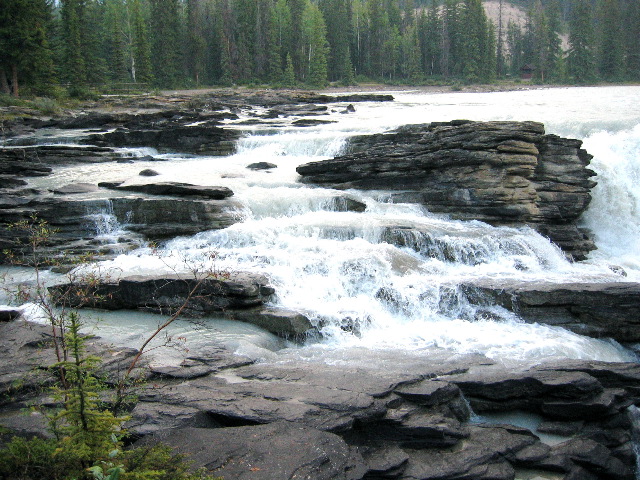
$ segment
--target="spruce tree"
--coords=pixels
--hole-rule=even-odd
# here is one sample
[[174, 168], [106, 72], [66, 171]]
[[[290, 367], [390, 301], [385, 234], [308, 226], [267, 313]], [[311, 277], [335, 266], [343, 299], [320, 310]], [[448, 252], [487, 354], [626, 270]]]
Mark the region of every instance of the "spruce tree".
[[308, 2], [303, 13], [302, 26], [302, 37], [304, 44], [306, 59], [305, 74], [304, 78], [305, 82], [312, 86], [321, 87], [327, 84], [328, 62], [329, 46], [326, 37], [326, 28], [323, 16], [319, 9], [314, 3]]
[[64, 75], [64, 79], [73, 86], [80, 86], [85, 84], [87, 80], [87, 76], [85, 60], [83, 53], [84, 46], [84, 42], [81, 24], [85, 21], [85, 12], [84, 3], [79, 0], [61, 0], [62, 29], [64, 42], [64, 63], [63, 67]]
[[131, 11], [132, 33], [133, 38], [132, 43], [133, 66], [132, 73], [133, 81], [148, 84], [153, 82], [153, 76], [151, 60], [151, 52], [149, 35], [146, 20], [143, 14], [141, 0], [132, 0]]
[[[621, 80], [623, 71], [623, 62], [624, 44], [622, 36], [622, 25], [619, 8], [619, 0], [600, 0], [597, 14], [598, 18], [598, 69], [602, 78], [611, 81]], [[636, 38], [639, 43], [640, 39]]]
[[442, 22], [438, 13], [438, 6], [435, 0], [431, 0], [431, 2], [427, 12], [423, 11], [418, 20], [418, 34], [422, 56], [422, 70], [429, 76], [441, 74], [439, 58], [440, 60], [442, 53]]
[[350, 46], [352, 34], [352, 14], [351, 3], [347, 0], [321, 0], [318, 4], [323, 14], [325, 20], [327, 31], [327, 39], [330, 49], [330, 54], [328, 71], [331, 80], [341, 80], [346, 83], [351, 83], [353, 80], [353, 70], [350, 57]]
[[294, 68], [292, 59], [290, 54], [287, 54], [286, 59], [286, 65], [283, 74], [283, 86], [288, 88], [292, 88], [296, 86], [296, 81]]
[[150, 0], [150, 19], [152, 36], [151, 49], [151, 56], [155, 83], [160, 87], [172, 87], [178, 83], [180, 76], [180, 27], [179, 0]]
[[512, 76], [517, 77], [519, 74], [520, 70], [524, 65], [524, 40], [522, 31], [518, 25], [510, 20], [507, 26], [506, 41], [508, 55], [507, 57], [508, 71]]
[[640, 41], [637, 40], [640, 38], [640, 2], [633, 0], [629, 0], [626, 4], [623, 17], [624, 33], [625, 77], [629, 80], [636, 81], [640, 80]]
[[575, 82], [581, 83], [585, 83], [594, 81], [596, 77], [596, 60], [594, 44], [594, 35], [591, 14], [591, 7], [584, 2], [576, 0], [573, 5], [573, 11], [569, 26], [570, 27], [569, 40], [570, 47], [567, 59], [569, 74]]
[[25, 83], [32, 87], [36, 93], [46, 93], [52, 83], [53, 75], [53, 67], [52, 56], [47, 37], [47, 31], [51, 13], [46, 0], [0, 0], [0, 90], [4, 93], [19, 96], [21, 84]]
[[295, 73], [297, 79], [303, 79], [305, 74], [305, 66], [307, 63], [305, 60], [305, 45], [303, 37], [303, 15], [307, 5], [310, 0], [286, 0], [289, 7], [291, 22], [290, 42], [287, 51], [291, 56]]
[[127, 60], [130, 56], [128, 39], [130, 38], [129, 20], [127, 17], [128, 10], [124, 0], [111, 0], [105, 4], [105, 30], [107, 37], [105, 44], [105, 56], [107, 63], [110, 79], [115, 82], [124, 82], [129, 80], [129, 69], [127, 64]]

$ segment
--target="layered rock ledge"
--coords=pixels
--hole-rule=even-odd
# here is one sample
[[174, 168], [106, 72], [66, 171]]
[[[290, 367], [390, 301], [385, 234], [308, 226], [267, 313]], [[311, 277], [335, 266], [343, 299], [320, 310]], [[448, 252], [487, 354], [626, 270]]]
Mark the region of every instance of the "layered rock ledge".
[[[426, 357], [396, 357], [376, 351], [376, 362], [332, 365], [303, 359], [257, 363], [213, 343], [203, 351], [191, 352], [179, 366], [151, 367], [141, 372], [148, 381], [139, 391], [126, 428], [144, 443], [164, 442], [190, 457], [195, 466], [229, 478], [268, 480], [288, 478], [363, 480], [387, 479], [410, 480], [510, 480], [517, 478], [537, 478], [547, 480], [633, 480], [636, 461], [632, 434], [637, 427], [640, 386], [640, 365], [633, 363], [609, 363], [593, 361], [570, 361], [509, 369], [480, 355], [457, 355], [444, 349], [434, 350]], [[0, 425], [14, 434], [26, 436], [45, 434], [46, 423], [41, 414], [23, 415], [24, 405], [51, 405], [51, 399], [41, 387], [52, 384], [52, 371], [41, 366], [56, 362], [49, 327], [15, 320], [0, 325]], [[102, 373], [110, 380], [127, 366], [135, 350], [106, 346], [93, 339], [88, 350], [105, 358]], [[514, 424], [517, 417], [531, 426], [526, 428]]]
[[257, 325], [274, 334], [289, 338], [300, 338], [312, 332], [313, 328], [309, 320], [302, 314], [264, 305], [275, 292], [263, 275], [238, 272], [230, 273], [222, 272], [218, 274], [146, 276], [131, 276], [112, 281], [108, 280], [94, 284], [81, 281], [61, 284], [48, 288], [55, 303], [80, 308], [98, 308], [110, 310], [139, 310], [171, 316], [177, 313], [184, 317], [196, 318], [211, 314], [215, 314]]
[[543, 124], [532, 122], [488, 122], [454, 121], [453, 122], [406, 126], [386, 133], [351, 138], [346, 153], [333, 159], [305, 164], [297, 168], [302, 182], [342, 189], [390, 190], [394, 201], [422, 203], [432, 212], [447, 214], [456, 219], [479, 220], [495, 225], [529, 225], [556, 243], [569, 255], [578, 261], [596, 246], [577, 226], [576, 221], [591, 202], [590, 190], [596, 185], [590, 178], [596, 174], [587, 167], [592, 157], [581, 147], [582, 141], [545, 134]]
[[462, 290], [471, 303], [479, 305], [499, 305], [518, 314], [518, 316], [528, 322], [536, 322], [563, 327], [580, 334], [598, 338], [609, 337], [623, 343], [640, 342], [640, 284], [629, 282], [591, 283], [564, 283], [538, 282], [534, 283], [479, 280], [461, 285]]

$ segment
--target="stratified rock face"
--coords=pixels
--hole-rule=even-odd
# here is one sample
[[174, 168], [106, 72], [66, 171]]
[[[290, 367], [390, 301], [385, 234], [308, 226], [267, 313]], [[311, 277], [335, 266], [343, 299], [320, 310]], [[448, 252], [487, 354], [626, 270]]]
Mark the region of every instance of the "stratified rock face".
[[141, 310], [166, 315], [173, 315], [177, 313], [185, 317], [202, 317], [208, 314], [214, 313], [257, 325], [274, 334], [290, 338], [299, 338], [312, 331], [312, 325], [306, 317], [298, 313], [265, 306], [265, 302], [275, 292], [264, 276], [247, 273], [224, 273], [202, 277], [173, 275], [157, 276], [133, 276], [94, 285], [83, 281], [58, 285], [48, 288], [55, 303], [78, 308], [82, 307], [101, 308], [110, 310], [131, 309]]
[[235, 150], [235, 141], [241, 136], [239, 132], [219, 127], [215, 122], [190, 127], [181, 124], [145, 125], [137, 125], [132, 128], [120, 128], [104, 134], [97, 134], [90, 137], [90, 141], [98, 145], [119, 146], [131, 146], [152, 147], [194, 153], [222, 156], [232, 154]]
[[574, 224], [591, 201], [590, 190], [596, 184], [589, 179], [596, 174], [587, 167], [592, 157], [581, 146], [581, 141], [545, 134], [543, 125], [535, 122], [483, 122], [455, 121], [448, 123], [437, 123], [407, 126], [387, 133], [352, 138], [346, 154], [333, 159], [301, 165], [297, 169], [304, 183], [317, 184], [343, 189], [353, 188], [392, 190], [394, 200], [421, 203], [433, 212], [446, 213], [457, 219], [475, 219], [498, 225], [530, 225], [554, 241], [577, 260], [596, 247]]
[[[637, 461], [633, 448], [633, 423], [637, 421], [640, 386], [640, 366], [636, 363], [611, 363], [578, 360], [542, 364], [525, 370], [507, 368], [480, 355], [451, 356], [451, 352], [435, 350], [418, 360], [389, 357], [378, 351], [380, 363], [367, 367], [344, 364], [332, 365], [300, 358], [294, 361], [256, 362], [232, 352], [214, 342], [204, 350], [190, 353], [178, 366], [142, 366], [137, 372], [147, 381], [140, 386], [126, 429], [145, 443], [163, 442], [189, 457], [195, 466], [230, 479], [308, 479], [489, 480], [523, 478], [560, 479], [598, 479], [633, 480]], [[18, 321], [0, 322], [0, 426], [24, 437], [46, 434], [47, 423], [39, 411], [24, 416], [24, 404], [51, 406], [51, 397], [41, 388], [55, 380], [49, 366], [57, 361], [49, 326]], [[94, 339], [87, 343], [88, 352], [103, 357], [100, 374], [113, 381], [128, 366], [135, 351], [105, 345]], [[491, 415], [518, 412], [521, 419], [541, 418], [543, 422], [532, 430], [505, 423], [509, 420]], [[561, 443], [546, 444], [535, 434], [544, 432], [562, 436]], [[470, 405], [479, 416], [470, 417]], [[0, 444], [8, 438], [0, 434]]]
[[640, 286], [636, 283], [539, 283], [524, 283], [485, 281], [476, 281], [462, 285], [462, 289], [471, 302], [479, 305], [496, 304], [515, 312], [526, 321], [544, 323], [563, 327], [580, 334], [595, 337], [609, 337], [621, 342], [640, 342]]

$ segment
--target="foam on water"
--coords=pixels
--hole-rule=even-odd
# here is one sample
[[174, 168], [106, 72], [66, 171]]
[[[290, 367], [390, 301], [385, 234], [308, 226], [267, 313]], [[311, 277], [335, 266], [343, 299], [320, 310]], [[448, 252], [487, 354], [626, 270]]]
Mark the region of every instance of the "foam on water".
[[[288, 350], [282, 356], [319, 354], [326, 361], [357, 356], [352, 352], [421, 357], [444, 351], [460, 354], [480, 353], [504, 362], [537, 362], [551, 358], [584, 358], [615, 361], [633, 360], [634, 356], [614, 342], [586, 338], [556, 327], [523, 323], [518, 317], [498, 307], [478, 307], [469, 304], [458, 286], [473, 279], [538, 282], [615, 281], [623, 280], [608, 267], [621, 264], [627, 271], [627, 280], [640, 278], [640, 191], [637, 187], [640, 173], [640, 112], [630, 106], [640, 104], [640, 87], [609, 87], [600, 89], [576, 88], [476, 94], [443, 94], [399, 93], [395, 103], [358, 103], [355, 114], [341, 115], [337, 123], [304, 129], [288, 127], [277, 133], [255, 130], [240, 140], [237, 153], [226, 158], [163, 155], [164, 162], [143, 162], [113, 166], [93, 165], [58, 171], [45, 182], [85, 181], [86, 177], [124, 180], [131, 184], [149, 181], [136, 174], [143, 168], [153, 168], [161, 174], [153, 181], [175, 181], [231, 187], [242, 208], [241, 222], [223, 230], [174, 239], [162, 246], [160, 257], [145, 247], [120, 256], [102, 266], [114, 276], [181, 272], [189, 265], [204, 265], [219, 270], [266, 273], [277, 292], [274, 304], [305, 313], [323, 334], [322, 342]], [[586, 263], [570, 264], [558, 248], [529, 228], [492, 227], [480, 222], [462, 222], [431, 214], [419, 205], [389, 203], [387, 192], [358, 192], [315, 188], [299, 183], [295, 168], [302, 163], [321, 160], [339, 153], [349, 135], [378, 132], [405, 124], [449, 120], [459, 118], [479, 120], [535, 120], [545, 122], [548, 132], [585, 139], [585, 146], [593, 155], [599, 184], [584, 222], [593, 231], [600, 249]], [[345, 211], [345, 197], [367, 205], [364, 213]], [[277, 165], [268, 171], [250, 171], [246, 165], [261, 161]], [[211, 250], [216, 252], [215, 265], [207, 264]], [[257, 345], [258, 355], [275, 356]]]

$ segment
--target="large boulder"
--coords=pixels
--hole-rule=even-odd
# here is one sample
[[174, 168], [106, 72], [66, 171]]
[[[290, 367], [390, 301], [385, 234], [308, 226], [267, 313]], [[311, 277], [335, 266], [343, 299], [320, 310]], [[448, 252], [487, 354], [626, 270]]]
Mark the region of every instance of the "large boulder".
[[485, 122], [455, 121], [407, 126], [386, 133], [355, 137], [349, 143], [346, 153], [333, 159], [305, 164], [297, 168], [302, 182], [342, 189], [356, 188], [391, 190], [393, 200], [422, 203], [432, 212], [446, 213], [457, 219], [484, 221], [496, 225], [529, 225], [550, 238], [575, 259], [581, 259], [596, 247], [576, 225], [576, 221], [591, 201], [590, 190], [596, 184], [589, 179], [596, 174], [587, 167], [592, 157], [581, 146], [581, 141], [545, 134], [543, 124], [532, 122]]

